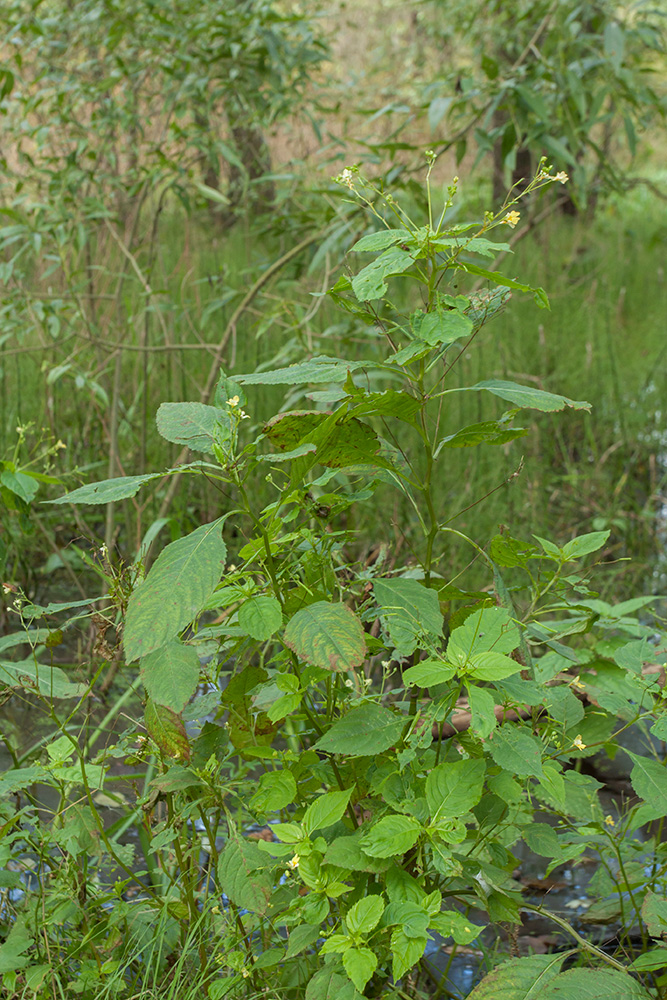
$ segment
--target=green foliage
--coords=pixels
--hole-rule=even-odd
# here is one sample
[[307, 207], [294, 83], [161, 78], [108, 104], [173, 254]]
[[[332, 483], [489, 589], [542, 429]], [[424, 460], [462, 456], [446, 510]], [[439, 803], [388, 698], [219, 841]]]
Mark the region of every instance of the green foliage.
[[[422, 26], [449, 51], [438, 78], [427, 80], [429, 126], [437, 134], [446, 120], [456, 137], [456, 155], [459, 163], [474, 139], [479, 157], [491, 153], [494, 166], [494, 192], [498, 197], [508, 176], [523, 184], [545, 152], [558, 171], [571, 175], [574, 198], [581, 207], [595, 200], [600, 190], [621, 189], [629, 182], [627, 162], [634, 158], [648, 123], [664, 119], [665, 105], [655, 57], [664, 47], [664, 12], [656, 6], [639, 5], [629, 8], [613, 0], [566, 0], [555, 5], [545, 0], [523, 0], [511, 8], [495, 4], [476, 4], [473, 17], [469, 6], [450, 0], [426, 6], [422, 13]], [[461, 44], [460, 19], [466, 18], [465, 44]]]
[[[118, 716], [134, 688], [145, 688], [144, 736], [131, 729], [97, 751], [98, 734], [75, 730], [73, 724], [97, 678], [78, 688], [49, 660], [51, 629], [34, 629], [35, 620], [75, 611], [61, 626], [75, 627], [80, 608], [19, 608], [32, 655], [3, 667], [8, 682], [45, 705], [60, 734], [17, 755], [0, 781], [6, 872], [25, 871], [25, 857], [38, 858], [36, 885], [28, 883], [9, 918], [0, 958], [3, 990], [42, 990], [43, 995], [133, 997], [149, 983], [156, 996], [201, 994], [245, 1000], [271, 991], [285, 1000], [418, 995], [430, 936], [442, 934], [452, 950], [486, 941], [484, 925], [519, 924], [526, 904], [513, 877], [523, 843], [553, 868], [592, 852], [598, 860], [592, 921], [610, 912], [624, 914], [618, 950], [608, 955], [548, 908], [543, 911], [574, 944], [579, 966], [560, 971], [564, 956], [537, 955], [501, 963], [470, 995], [481, 998], [653, 996], [654, 939], [664, 932], [667, 855], [659, 836], [667, 785], [664, 762], [632, 753], [632, 786], [639, 800], [614, 817], [603, 811], [599, 782], [576, 769], [581, 758], [601, 747], [616, 752], [626, 727], [664, 726], [664, 700], [657, 667], [665, 656], [655, 625], [637, 617], [645, 603], [606, 606], [589, 586], [590, 557], [608, 545], [607, 530], [582, 533], [562, 546], [540, 536], [530, 543], [505, 531], [484, 548], [464, 536], [486, 568], [486, 590], [466, 589], [465, 573], [445, 576], [451, 514], [434, 485], [434, 467], [451, 437], [440, 418], [458, 391], [484, 389], [518, 408], [495, 422], [460, 427], [467, 449], [497, 444], [519, 410], [587, 409], [588, 404], [502, 380], [454, 387], [450, 373], [490, 319], [471, 284], [481, 277], [506, 289], [509, 280], [472, 262], [505, 247], [491, 239], [507, 215], [488, 213], [477, 223], [448, 224], [455, 185], [437, 221], [427, 183], [428, 223], [418, 226], [390, 195], [373, 194], [355, 172], [345, 171], [339, 179], [371, 208], [380, 232], [354, 249], [380, 255], [330, 292], [374, 333], [365, 360], [323, 356], [236, 377], [249, 395], [244, 403], [223, 371], [212, 405], [170, 404], [158, 412], [159, 433], [214, 456], [178, 469], [192, 483], [204, 477], [233, 495], [234, 509], [167, 543], [147, 571], [105, 572], [104, 622], [122, 638], [123, 671], [133, 679], [109, 714]], [[380, 482], [411, 506], [419, 538], [404, 565], [379, 557], [362, 565], [349, 560], [356, 505], [373, 503]], [[277, 417], [247, 433], [244, 412], [267, 384], [289, 387]], [[143, 790], [114, 797], [113, 763], [145, 766]], [[97, 486], [97, 502], [134, 496], [144, 483], [132, 476], [125, 495], [116, 477]], [[422, 306], [405, 315], [394, 304], [396, 284], [416, 284]], [[57, 791], [50, 822], [41, 816], [32, 788], [37, 780]], [[78, 704], [62, 719], [51, 705], [64, 684]], [[314, 409], [295, 411], [295, 388], [313, 386]], [[121, 817], [105, 825], [98, 795], [111, 797]], [[635, 925], [650, 963], [642, 967], [629, 933]], [[511, 287], [547, 304], [542, 290], [511, 280]], [[226, 540], [234, 531], [243, 541], [229, 566]], [[658, 819], [647, 842], [627, 835]], [[266, 504], [256, 486], [261, 480], [273, 493]], [[538, 174], [527, 194], [549, 182]]]

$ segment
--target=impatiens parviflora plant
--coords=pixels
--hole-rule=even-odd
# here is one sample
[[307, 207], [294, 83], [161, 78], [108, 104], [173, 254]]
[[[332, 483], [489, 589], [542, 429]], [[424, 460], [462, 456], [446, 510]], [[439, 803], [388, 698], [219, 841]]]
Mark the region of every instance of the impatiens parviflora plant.
[[[590, 589], [586, 561], [608, 544], [609, 531], [581, 534], [561, 546], [543, 538], [517, 539], [506, 531], [489, 540], [467, 540], [488, 571], [488, 587], [472, 591], [441, 572], [454, 514], [433, 490], [433, 470], [453, 447], [508, 446], [527, 431], [514, 423], [521, 410], [588, 409], [590, 404], [491, 376], [468, 387], [451, 383], [456, 361], [483, 340], [487, 323], [519, 292], [548, 308], [546, 293], [483, 263], [512, 250], [494, 236], [519, 222], [518, 197], [479, 221], [449, 223], [457, 185], [451, 184], [437, 219], [428, 177], [428, 220], [418, 226], [396, 201], [349, 168], [338, 178], [367, 209], [369, 231], [351, 247], [347, 269], [329, 295], [354, 317], [369, 349], [354, 358], [320, 354], [284, 368], [219, 378], [214, 405], [168, 401], [157, 412], [157, 427], [163, 437], [205, 457], [169, 473], [206, 476], [232, 497], [232, 509], [166, 546], [131, 593], [121, 622], [125, 663], [137, 666], [146, 693], [144, 754], [159, 758], [159, 772], [146, 780], [144, 807], [167, 801], [158, 828], [141, 822], [136, 802], [128, 804], [127, 821], [141, 827], [149, 881], [142, 889], [194, 950], [203, 987], [211, 998], [272, 995], [288, 1000], [423, 996], [430, 988], [428, 942], [439, 934], [452, 950], [489, 943], [499, 926], [516, 929], [530, 903], [515, 876], [518, 844], [544, 858], [545, 873], [592, 858], [599, 863], [594, 904], [621, 924], [616, 953], [600, 949], [544, 906], [573, 951], [507, 961], [471, 993], [478, 1000], [525, 998], [539, 981], [541, 998], [589, 996], [587, 984], [599, 982], [612, 995], [649, 998], [665, 956], [667, 851], [657, 835], [667, 807], [667, 775], [659, 755], [632, 755], [633, 804], [611, 816], [600, 803], [600, 783], [580, 770], [581, 761], [604, 748], [613, 754], [628, 727], [662, 740], [667, 732], [655, 629], [636, 618], [650, 597], [608, 606]], [[387, 560], [356, 564], [348, 554], [354, 543], [346, 516], [356, 504], [380, 502], [393, 489], [407, 499], [421, 530], [421, 542], [403, 566]], [[502, 400], [501, 415], [445, 433], [443, 414], [461, 391]], [[131, 497], [157, 473], [86, 485], [53, 502], [99, 504]], [[307, 408], [283, 408], [259, 430], [253, 424], [253, 394], [278, 385]], [[261, 477], [275, 489], [274, 501], [258, 510], [254, 485]], [[556, 180], [543, 162], [523, 198]], [[407, 315], [393, 305], [399, 282], [413, 302]], [[105, 833], [96, 842], [101, 855], [120, 851]], [[641, 825], [657, 823], [654, 838], [631, 838]], [[560, 969], [565, 956], [575, 953], [586, 968]], [[202, 845], [210, 858], [211, 878], [199, 869]], [[241, 538], [228, 565], [226, 539]], [[97, 757], [101, 788], [109, 757]], [[195, 736], [191, 722], [209, 717]]]

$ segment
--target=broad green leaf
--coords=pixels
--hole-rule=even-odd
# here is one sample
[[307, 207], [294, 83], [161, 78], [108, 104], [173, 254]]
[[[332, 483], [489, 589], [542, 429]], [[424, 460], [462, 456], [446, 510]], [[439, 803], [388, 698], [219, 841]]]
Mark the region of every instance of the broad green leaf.
[[393, 901], [388, 905], [383, 914], [383, 926], [389, 926], [393, 924], [399, 924], [405, 932], [407, 937], [412, 938], [422, 937], [426, 935], [431, 915], [418, 903], [407, 900]]
[[455, 309], [449, 310], [440, 309], [429, 313], [422, 313], [416, 320], [413, 315], [413, 327], [416, 338], [427, 343], [430, 347], [442, 347], [452, 343], [457, 340], [470, 335], [474, 327], [472, 320]]
[[303, 924], [291, 929], [289, 934], [287, 950], [285, 953], [285, 959], [289, 959], [294, 957], [313, 945], [322, 934], [321, 927], [308, 924]]
[[414, 425], [415, 414], [419, 411], [420, 403], [418, 398], [405, 392], [394, 390], [386, 390], [382, 392], [366, 393], [360, 402], [352, 404], [348, 412], [348, 417], [357, 417], [365, 415], [383, 416], [387, 415]]
[[165, 756], [182, 759], [186, 762], [190, 760], [191, 750], [183, 721], [179, 714], [164, 706], [155, 703], [148, 698], [144, 713], [146, 730]]
[[598, 531], [582, 535], [575, 538], [563, 546], [562, 551], [563, 557], [568, 561], [578, 559], [586, 555], [599, 550], [607, 541], [611, 533], [610, 531]]
[[36, 766], [20, 767], [3, 772], [0, 776], [0, 796], [10, 795], [14, 795], [18, 792], [28, 788], [33, 784], [43, 781], [49, 777], [49, 773], [43, 766], [36, 765]]
[[460, 258], [457, 262], [458, 266], [469, 273], [485, 278], [497, 285], [523, 292], [532, 292], [535, 301], [540, 308], [549, 308], [548, 299], [543, 289], [539, 287], [535, 288], [528, 285], [522, 284], [513, 279], [511, 279], [497, 271], [490, 271], [468, 261], [461, 261]]
[[417, 820], [411, 817], [397, 814], [392, 814], [381, 819], [360, 839], [363, 851], [373, 857], [386, 858], [402, 855], [415, 845], [421, 833], [421, 827]]
[[379, 754], [387, 750], [399, 741], [405, 725], [405, 719], [382, 706], [370, 702], [351, 710], [331, 727], [314, 746], [314, 749], [352, 756], [367, 756]]
[[556, 858], [560, 856], [561, 852], [561, 846], [556, 833], [552, 827], [545, 823], [532, 823], [522, 828], [522, 834], [525, 841], [529, 848], [535, 853], [541, 856], [549, 858]]
[[416, 937], [409, 937], [401, 927], [397, 927], [392, 933], [391, 938], [392, 966], [392, 976], [395, 982], [399, 980], [417, 963], [424, 953], [428, 940], [427, 935]]
[[471, 730], [483, 739], [487, 738], [496, 727], [497, 723], [495, 712], [495, 701], [492, 691], [468, 683], [468, 695], [471, 714]]
[[383, 627], [388, 631], [397, 653], [401, 656], [406, 656], [413, 652], [417, 646], [420, 636], [424, 634], [436, 638], [441, 636], [444, 620], [441, 612], [437, 593], [416, 580], [406, 578], [376, 579], [373, 585], [374, 594]]
[[534, 776], [539, 778], [543, 777], [542, 758], [542, 745], [540, 741], [510, 723], [498, 728], [489, 744], [491, 754], [496, 763], [502, 768], [519, 777]]
[[212, 452], [217, 426], [220, 422], [224, 426], [229, 426], [229, 416], [216, 407], [196, 402], [174, 402], [161, 404], [157, 412], [156, 421], [157, 429], [161, 436], [170, 442], [187, 446], [194, 451]]
[[345, 604], [320, 601], [307, 606], [296, 613], [290, 620], [285, 630], [284, 637], [285, 644], [301, 659], [308, 663], [330, 670], [349, 670], [362, 665], [366, 655], [366, 644], [361, 620]]
[[626, 749], [626, 751], [634, 763], [630, 776], [631, 783], [635, 791], [648, 805], [651, 813], [657, 818], [667, 815], [667, 771], [664, 764], [658, 761], [638, 755]]
[[346, 977], [335, 971], [335, 967], [328, 965], [318, 971], [310, 980], [306, 988], [305, 1000], [361, 1000], [353, 985]]
[[454, 666], [444, 661], [432, 658], [419, 662], [416, 666], [406, 669], [401, 676], [405, 684], [428, 687], [445, 682], [453, 677], [456, 671]]
[[[545, 990], [558, 975], [565, 956], [566, 955], [534, 955], [505, 962], [487, 976], [482, 981], [469, 995], [469, 1000], [544, 1000]], [[569, 996], [568, 1000], [584, 1000], [574, 993]], [[607, 999], [617, 996], [612, 992]]]
[[34, 656], [25, 660], [17, 662], [0, 661], [0, 684], [14, 689], [37, 690], [44, 698], [66, 699], [83, 697], [87, 689], [87, 685], [72, 682], [61, 668], [39, 663]]
[[262, 774], [259, 779], [259, 787], [250, 800], [249, 805], [250, 809], [263, 816], [281, 810], [294, 801], [297, 793], [296, 781], [292, 773], [286, 769], [272, 771]]
[[317, 461], [321, 464], [333, 468], [342, 468], [356, 464], [372, 462], [380, 447], [380, 442], [374, 430], [368, 425], [355, 418], [342, 419], [336, 423], [331, 423], [331, 415], [314, 411], [294, 411], [275, 415], [264, 428], [264, 433], [274, 446], [288, 454], [292, 454], [303, 444], [315, 444]]
[[500, 445], [505, 444], [519, 437], [525, 436], [528, 432], [523, 428], [512, 428], [505, 425], [500, 421], [486, 421], [474, 424], [461, 429], [455, 433], [444, 438], [440, 442], [439, 447], [458, 448], [477, 446], [481, 444]]
[[339, 837], [332, 841], [328, 848], [324, 858], [325, 863], [353, 871], [376, 872], [385, 870], [387, 863], [381, 860], [372, 858], [364, 853], [361, 847], [362, 828], [358, 828], [353, 835]]
[[39, 482], [33, 477], [19, 471], [13, 472], [7, 469], [0, 474], [0, 483], [26, 503], [30, 503], [34, 498], [39, 489]]
[[127, 477], [119, 477], [83, 486], [61, 497], [44, 502], [52, 504], [77, 503], [90, 504], [105, 504], [134, 496], [145, 483], [163, 477], [162, 473]]
[[177, 713], [181, 713], [196, 690], [201, 670], [198, 654], [193, 646], [176, 641], [172, 641], [142, 658], [140, 662], [140, 672], [142, 681], [149, 697], [157, 704], [165, 706]]
[[[561, 973], [547, 984], [542, 992], [534, 995], [541, 1000], [652, 1000], [653, 994], [648, 992], [640, 983], [631, 976], [612, 969], [604, 968], [593, 969], [577, 968]], [[470, 996], [475, 1000], [474, 993]]]
[[651, 936], [656, 938], [661, 936], [667, 932], [667, 897], [664, 895], [659, 895], [650, 889], [647, 892], [642, 904], [641, 913], [643, 919]]
[[567, 406], [576, 409], [590, 410], [591, 404], [585, 401], [576, 401], [564, 396], [502, 380], [490, 379], [476, 384], [463, 390], [452, 390], [456, 391], [475, 391], [486, 390], [522, 408], [529, 408], [548, 412], [562, 410]]
[[282, 613], [280, 604], [275, 598], [268, 595], [256, 595], [240, 607], [238, 615], [239, 624], [246, 634], [259, 641], [267, 641], [278, 629], [282, 623]]
[[235, 831], [231, 831], [231, 835], [219, 857], [217, 870], [220, 890], [236, 905], [262, 915], [266, 913], [272, 890], [272, 882], [265, 870], [267, 865], [267, 858], [254, 842], [245, 840], [237, 835]]
[[221, 519], [204, 525], [187, 536], [170, 544], [163, 550], [150, 570], [147, 577], [132, 593], [128, 604], [123, 641], [126, 658], [128, 663], [163, 646], [187, 625], [194, 620], [220, 580], [225, 565], [226, 547], [221, 536]]
[[373, 251], [381, 251], [412, 238], [410, 231], [403, 229], [386, 229], [374, 233], [368, 234], [362, 238], [350, 248], [352, 252]]
[[386, 278], [406, 271], [413, 263], [413, 257], [409, 252], [393, 247], [386, 250], [378, 257], [352, 278], [352, 288], [357, 299], [362, 302], [381, 298], [387, 290]]
[[483, 932], [484, 928], [473, 923], [461, 913], [451, 910], [445, 910], [431, 917], [429, 926], [445, 937], [453, 937], [456, 943], [464, 946], [469, 944]]
[[369, 935], [375, 928], [379, 922], [385, 909], [384, 898], [380, 895], [365, 896], [354, 904], [345, 916], [346, 925], [350, 934], [354, 936], [358, 934]]
[[492, 681], [501, 680], [519, 672], [522, 668], [522, 664], [502, 653], [494, 651], [475, 653], [469, 658], [466, 673], [471, 676], [481, 680]]
[[441, 819], [455, 818], [465, 814], [481, 800], [485, 771], [485, 761], [480, 759], [475, 760], [471, 759], [439, 764], [427, 776], [425, 792], [431, 818], [431, 823], [435, 825]]
[[[489, 651], [504, 654], [510, 653], [518, 646], [520, 639], [519, 631], [506, 608], [492, 607], [473, 611], [466, 619], [464, 623], [452, 631], [447, 647], [447, 660], [461, 668], [465, 668], [471, 658]], [[522, 668], [516, 663], [517, 671]]]
[[246, 385], [255, 384], [264, 385], [279, 384], [294, 385], [308, 383], [315, 383], [344, 382], [349, 373], [361, 368], [372, 366], [369, 362], [359, 361], [346, 361], [326, 356], [317, 356], [309, 360], [285, 368], [250, 374], [236, 375], [235, 379], [240, 383]]
[[345, 790], [328, 792], [312, 801], [304, 814], [301, 824], [306, 834], [310, 836], [314, 831], [327, 828], [338, 822], [342, 817], [348, 805], [353, 789], [353, 787]]
[[378, 959], [374, 952], [366, 947], [351, 947], [343, 955], [343, 964], [347, 974], [357, 990], [362, 994], [366, 985], [374, 973], [377, 966]]
[[663, 943], [639, 955], [628, 967], [629, 970], [636, 971], [649, 971], [667, 968], [667, 945]]

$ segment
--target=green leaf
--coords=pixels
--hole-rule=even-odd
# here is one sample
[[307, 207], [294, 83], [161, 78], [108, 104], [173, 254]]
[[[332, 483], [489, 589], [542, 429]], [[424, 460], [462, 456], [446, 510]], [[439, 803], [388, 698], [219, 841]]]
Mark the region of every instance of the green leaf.
[[279, 811], [294, 801], [297, 793], [296, 781], [292, 773], [286, 769], [278, 771], [272, 771], [262, 774], [259, 779], [259, 787], [251, 798], [249, 803], [250, 809], [263, 816], [269, 813]]
[[489, 744], [491, 754], [496, 763], [505, 770], [519, 777], [534, 776], [539, 778], [543, 777], [542, 758], [542, 745], [540, 741], [518, 728], [506, 724], [497, 730]]
[[347, 913], [345, 919], [349, 933], [353, 936], [360, 934], [369, 935], [375, 928], [379, 922], [385, 909], [385, 903], [382, 895], [373, 895], [364, 897], [354, 904]]
[[143, 582], [133, 590], [128, 604], [123, 641], [126, 657], [128, 663], [163, 646], [195, 618], [219, 581], [225, 565], [226, 547], [221, 536], [221, 518], [211, 523], [203, 525], [187, 536], [170, 544], [162, 551]]
[[314, 749], [354, 756], [367, 756], [379, 754], [387, 750], [399, 741], [406, 721], [385, 707], [369, 702], [351, 710], [331, 727], [314, 746]]
[[155, 703], [169, 708], [176, 713], [182, 712], [197, 688], [201, 669], [198, 655], [194, 647], [177, 641], [173, 641], [141, 658], [140, 669], [141, 678], [149, 698]]
[[471, 713], [471, 730], [483, 739], [487, 739], [496, 727], [497, 723], [495, 712], [495, 700], [491, 691], [468, 683], [468, 694]]
[[252, 598], [240, 607], [238, 615], [239, 625], [247, 635], [258, 641], [267, 641], [278, 629], [282, 623], [282, 613], [280, 604], [275, 598], [268, 595], [259, 595]]
[[381, 819], [360, 839], [363, 851], [373, 857], [386, 858], [402, 855], [416, 844], [421, 832], [421, 827], [417, 820], [411, 817], [397, 814], [392, 814]]
[[[550, 982], [558, 976], [565, 954], [560, 955], [537, 955], [506, 961], [485, 978], [469, 995], [469, 1000], [544, 1000], [545, 990]], [[567, 1000], [580, 1000], [574, 992]]]
[[26, 503], [30, 503], [34, 498], [39, 489], [39, 482], [33, 477], [19, 471], [13, 472], [9, 470], [5, 470], [0, 475], [0, 483]]
[[407, 936], [403, 928], [398, 927], [392, 932], [391, 939], [392, 965], [392, 978], [397, 982], [417, 963], [424, 953], [428, 940], [428, 936], [411, 937]]
[[383, 627], [388, 631], [398, 655], [406, 656], [414, 651], [422, 633], [436, 638], [441, 636], [444, 622], [440, 607], [437, 593], [416, 580], [406, 578], [376, 579], [373, 585], [374, 594]]
[[356, 464], [373, 462], [380, 448], [380, 442], [375, 432], [370, 426], [355, 418], [340, 419], [332, 422], [332, 415], [313, 411], [293, 411], [279, 414], [272, 418], [263, 430], [265, 434], [275, 447], [292, 456], [304, 445], [313, 444], [318, 462], [326, 467], [341, 468]]
[[37, 766], [27, 767], [23, 766], [15, 769], [11, 769], [0, 774], [0, 796], [13, 795], [17, 792], [28, 788], [33, 784], [43, 781], [48, 777], [48, 772], [41, 766]]
[[359, 995], [347, 978], [338, 973], [330, 966], [326, 966], [317, 972], [310, 980], [306, 989], [305, 1000], [358, 1000]]
[[307, 924], [303, 924], [291, 929], [289, 934], [288, 945], [285, 955], [285, 959], [289, 959], [294, 957], [313, 945], [322, 934], [321, 927]]
[[522, 669], [522, 664], [502, 653], [490, 651], [473, 654], [469, 659], [466, 672], [471, 676], [480, 680], [493, 681], [508, 678]]
[[561, 973], [547, 984], [542, 993], [534, 994], [541, 1000], [652, 1000], [652, 995], [642, 985], [629, 975], [608, 968], [592, 969], [577, 968]]
[[348, 805], [353, 789], [353, 787], [345, 790], [328, 792], [312, 801], [306, 810], [301, 822], [305, 833], [309, 836], [316, 830], [325, 829], [337, 823], [342, 817]]
[[354, 947], [347, 950], [343, 956], [343, 964], [348, 976], [358, 991], [362, 993], [376, 969], [378, 960], [374, 952], [365, 947]]
[[464, 946], [469, 944], [483, 932], [484, 928], [473, 923], [462, 914], [456, 911], [446, 910], [432, 916], [429, 926], [445, 937], [453, 937], [457, 944]]
[[425, 792], [432, 824], [436, 824], [439, 820], [459, 817], [467, 812], [481, 800], [485, 771], [485, 761], [480, 759], [473, 759], [440, 764], [431, 771], [427, 777]]
[[560, 856], [561, 852], [561, 846], [556, 833], [552, 827], [545, 823], [532, 823], [523, 828], [521, 832], [526, 843], [532, 852], [541, 856], [549, 858], [556, 858]]
[[470, 335], [474, 328], [472, 320], [467, 316], [455, 309], [449, 310], [439, 309], [432, 312], [413, 315], [413, 328], [416, 339], [423, 341], [431, 347], [443, 347]]
[[324, 356], [317, 356], [309, 360], [285, 368], [249, 374], [236, 375], [235, 380], [244, 385], [257, 384], [263, 385], [280, 384], [294, 385], [308, 383], [329, 383], [344, 382], [349, 373], [360, 368], [369, 367], [370, 363], [366, 361], [345, 361], [335, 358]]
[[[452, 631], [447, 648], [447, 659], [458, 667], [465, 668], [470, 660], [482, 653], [491, 652], [505, 654], [513, 651], [519, 645], [520, 637], [519, 631], [506, 608], [492, 607], [473, 611], [466, 619], [464, 623]], [[516, 664], [517, 670], [521, 669], [520, 665]]]
[[262, 915], [266, 913], [272, 890], [271, 879], [265, 870], [267, 863], [266, 855], [260, 850], [254, 842], [241, 839], [234, 830], [230, 830], [230, 837], [218, 859], [218, 877], [220, 889], [236, 905]]
[[185, 445], [195, 451], [212, 452], [215, 438], [216, 426], [220, 423], [224, 427], [229, 425], [229, 416], [216, 407], [196, 402], [172, 402], [161, 404], [157, 412], [156, 421], [157, 429], [161, 436], [171, 443]]
[[590, 410], [591, 404], [585, 401], [576, 401], [564, 396], [502, 380], [490, 379], [476, 384], [463, 390], [451, 390], [455, 391], [473, 391], [486, 390], [523, 408], [529, 408], [547, 412], [562, 410], [567, 406], [576, 409]]
[[121, 477], [109, 479], [98, 483], [85, 485], [58, 498], [43, 502], [53, 504], [77, 503], [90, 504], [105, 504], [134, 496], [145, 483], [163, 477], [161, 473], [128, 477]]
[[407, 685], [415, 685], [423, 687], [429, 687], [445, 682], [454, 676], [456, 669], [453, 665], [447, 663], [443, 660], [429, 658], [403, 671], [402, 678]]
[[[626, 749], [626, 751], [634, 763], [630, 776], [631, 783], [635, 791], [647, 804], [653, 818], [659, 818], [667, 815], [667, 771], [663, 763], [636, 754]], [[649, 817], [646, 815], [644, 822]]]
[[145, 707], [145, 723], [147, 731], [164, 755], [189, 761], [191, 755], [191, 751], [184, 724], [180, 716], [170, 709], [155, 703], [149, 699]]
[[667, 897], [664, 895], [658, 895], [649, 888], [643, 901], [641, 909], [641, 914], [649, 932], [652, 937], [659, 937], [667, 932]]
[[636, 971], [652, 971], [667, 968], [667, 945], [662, 943], [638, 956], [628, 967], [629, 970]]
[[505, 444], [519, 437], [525, 436], [527, 432], [524, 428], [513, 428], [505, 426], [501, 421], [486, 421], [474, 424], [461, 429], [455, 433], [444, 438], [440, 442], [439, 447], [457, 448], [477, 446], [481, 444], [500, 445]]
[[299, 610], [290, 620], [284, 632], [284, 642], [301, 660], [328, 670], [349, 670], [362, 665], [366, 655], [366, 644], [361, 620], [345, 604], [320, 601]]
[[606, 542], [610, 536], [611, 532], [607, 530], [588, 533], [577, 537], [568, 542], [562, 549], [562, 554], [566, 561], [576, 560], [583, 556], [599, 550]]
[[43, 697], [58, 699], [80, 698], [86, 693], [87, 685], [71, 682], [61, 668], [39, 663], [34, 656], [25, 660], [17, 662], [0, 661], [0, 684], [16, 689], [37, 690]]
[[511, 279], [497, 271], [490, 271], [468, 261], [463, 261], [459, 259], [457, 262], [458, 267], [472, 274], [485, 278], [497, 285], [523, 292], [532, 292], [535, 301], [540, 308], [549, 308], [548, 298], [542, 288], [534, 288]]
[[363, 302], [381, 298], [387, 290], [386, 278], [406, 271], [413, 263], [413, 257], [409, 252], [393, 247], [386, 250], [378, 257], [352, 278], [352, 288], [357, 299]]
[[374, 233], [368, 234], [362, 238], [350, 248], [352, 252], [373, 251], [381, 251], [412, 238], [410, 231], [403, 229], [386, 229]]

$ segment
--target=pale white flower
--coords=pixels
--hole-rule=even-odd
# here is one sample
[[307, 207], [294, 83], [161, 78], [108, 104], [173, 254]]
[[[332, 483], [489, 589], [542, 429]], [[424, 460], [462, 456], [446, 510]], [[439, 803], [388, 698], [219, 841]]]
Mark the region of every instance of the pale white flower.
[[568, 174], [564, 171], [560, 171], [556, 174], [554, 179], [558, 181], [562, 184], [566, 184], [568, 182], [569, 178]]
[[586, 744], [582, 741], [582, 737], [579, 733], [573, 740], [573, 745], [578, 748], [576, 749], [583, 750], [586, 748]]

